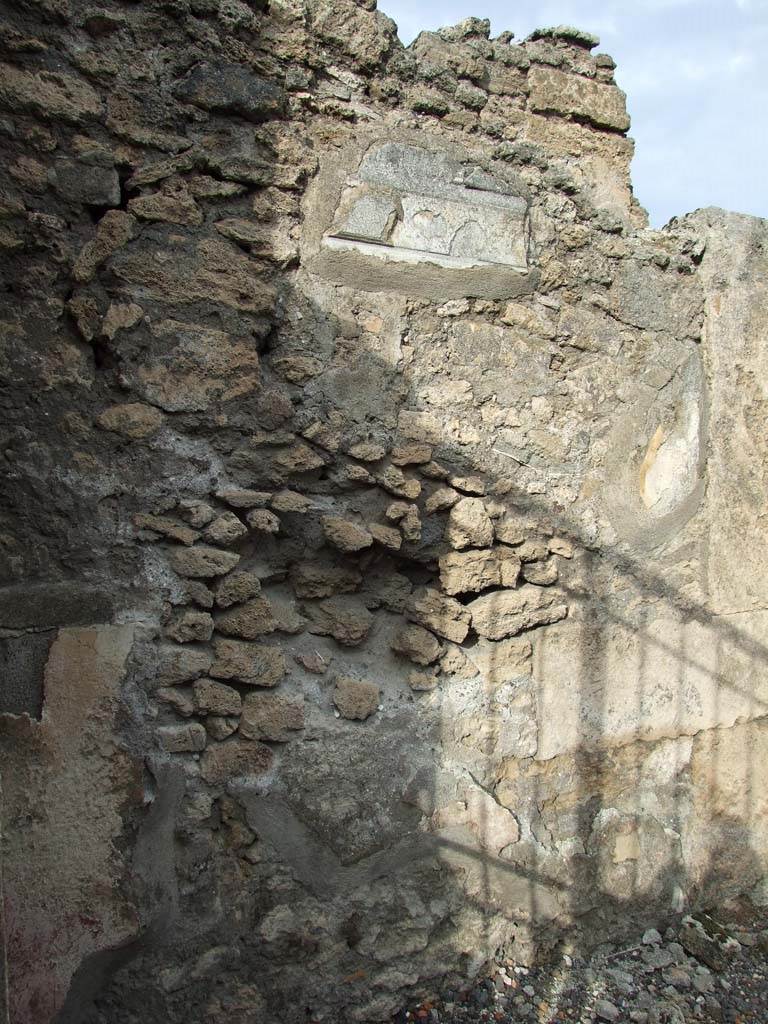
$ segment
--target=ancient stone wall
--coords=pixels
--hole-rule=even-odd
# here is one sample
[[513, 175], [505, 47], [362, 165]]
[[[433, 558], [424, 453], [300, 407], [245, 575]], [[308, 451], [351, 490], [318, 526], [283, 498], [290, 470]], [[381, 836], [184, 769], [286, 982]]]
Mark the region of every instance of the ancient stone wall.
[[766, 458], [766, 222], [707, 209], [652, 232], [630, 191], [626, 104], [595, 38], [571, 29], [543, 30], [520, 44], [476, 18], [401, 46], [394, 25], [366, 0], [155, 0], [102, 4], [32, 0], [5, 5], [0, 68], [3, 467], [0, 612], [4, 929], [13, 1023], [385, 1021], [405, 999], [474, 973], [500, 949], [519, 962], [594, 943], [759, 885], [768, 873]]

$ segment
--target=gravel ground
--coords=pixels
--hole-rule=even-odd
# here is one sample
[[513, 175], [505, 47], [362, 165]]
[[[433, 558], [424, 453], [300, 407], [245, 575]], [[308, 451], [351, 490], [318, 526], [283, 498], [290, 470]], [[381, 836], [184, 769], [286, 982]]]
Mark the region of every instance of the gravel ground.
[[558, 963], [527, 969], [508, 960], [493, 965], [488, 973], [465, 990], [444, 993], [441, 999], [404, 1010], [394, 1017], [395, 1024], [452, 1022], [514, 1024], [560, 1024], [567, 1021], [582, 1024], [687, 1024], [691, 1022], [726, 1024], [768, 1024], [768, 912], [745, 903], [730, 903], [713, 915], [699, 915], [693, 920], [687, 917], [661, 934], [653, 929], [621, 946], [602, 945], [585, 960], [564, 956]]

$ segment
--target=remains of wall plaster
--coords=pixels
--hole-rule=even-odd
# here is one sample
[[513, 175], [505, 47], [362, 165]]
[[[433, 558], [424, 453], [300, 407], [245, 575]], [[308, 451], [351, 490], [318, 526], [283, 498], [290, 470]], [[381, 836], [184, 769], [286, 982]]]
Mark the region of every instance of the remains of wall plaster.
[[13, 1023], [385, 1021], [406, 999], [472, 974], [499, 950], [525, 963], [563, 945], [580, 948], [757, 884], [765, 875], [766, 566], [764, 557], [766, 223], [707, 209], [653, 232], [631, 194], [625, 100], [595, 39], [574, 29], [543, 30], [519, 44], [476, 18], [401, 46], [391, 20], [353, 0], [245, 4], [239, 0], [186, 0], [83, 10], [45, 3], [8, 11], [0, 72], [4, 160], [0, 197], [5, 485], [0, 550], [6, 587], [0, 592], [4, 906]]

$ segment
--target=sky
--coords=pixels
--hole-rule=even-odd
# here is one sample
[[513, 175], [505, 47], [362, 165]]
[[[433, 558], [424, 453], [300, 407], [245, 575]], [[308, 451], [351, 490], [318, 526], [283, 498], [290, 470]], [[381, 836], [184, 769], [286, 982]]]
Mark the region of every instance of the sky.
[[608, 52], [617, 63], [616, 82], [627, 94], [636, 149], [632, 172], [635, 195], [649, 213], [652, 226], [660, 227], [673, 217], [709, 205], [768, 218], [768, 0], [516, 0], [512, 3], [492, 0], [379, 0], [378, 7], [398, 23], [400, 38], [406, 45], [422, 30], [452, 25], [471, 15], [490, 18], [492, 36], [509, 29], [521, 41], [535, 28], [561, 24], [573, 25], [598, 35], [602, 43], [594, 52]]

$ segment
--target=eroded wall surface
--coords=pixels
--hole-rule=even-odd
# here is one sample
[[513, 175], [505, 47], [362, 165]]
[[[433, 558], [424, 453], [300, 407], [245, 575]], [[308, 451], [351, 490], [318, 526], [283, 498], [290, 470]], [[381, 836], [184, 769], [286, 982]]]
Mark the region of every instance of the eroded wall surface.
[[759, 884], [766, 874], [766, 465], [766, 222], [705, 209], [652, 232], [631, 193], [625, 100], [595, 39], [574, 29], [544, 30], [520, 44], [475, 19], [401, 46], [392, 22], [366, 3], [203, 0], [93, 6], [43, 0], [7, 8], [0, 66], [3, 444], [0, 619], [4, 923], [13, 1023], [385, 1021], [405, 999], [476, 971], [499, 949], [525, 963], [564, 944], [580, 948]]

